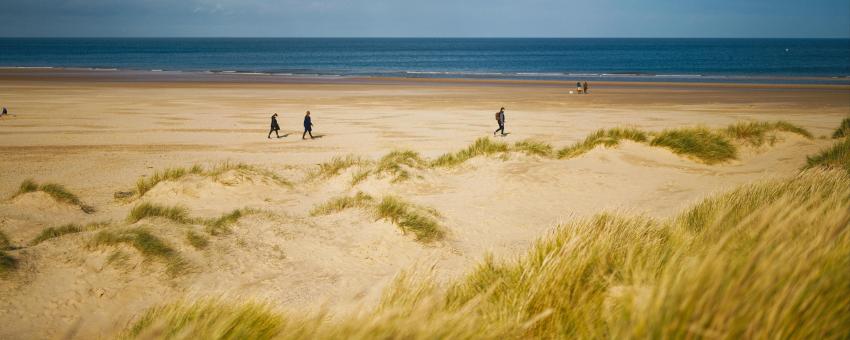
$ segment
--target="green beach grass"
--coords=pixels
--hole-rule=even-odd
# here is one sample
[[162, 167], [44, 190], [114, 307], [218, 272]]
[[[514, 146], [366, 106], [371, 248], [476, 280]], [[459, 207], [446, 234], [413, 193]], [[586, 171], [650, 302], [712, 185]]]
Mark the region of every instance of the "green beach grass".
[[98, 232], [91, 240], [89, 245], [92, 249], [104, 246], [114, 246], [120, 244], [127, 244], [131, 246], [141, 253], [146, 260], [158, 260], [166, 265], [166, 272], [173, 277], [183, 274], [187, 269], [187, 264], [179, 254], [169, 245], [146, 229], [142, 228], [134, 228], [121, 231], [105, 230]]
[[80, 207], [85, 213], [90, 214], [95, 212], [95, 208], [82, 202], [78, 196], [71, 192], [64, 186], [59, 184], [53, 183], [39, 184], [31, 179], [27, 179], [20, 184], [17, 192], [11, 197], [14, 198], [24, 194], [39, 191], [43, 192], [51, 197], [56, 201]]
[[136, 184], [135, 193], [140, 197], [144, 195], [158, 184], [165, 181], [176, 181], [186, 176], [193, 175], [208, 177], [218, 181], [220, 176], [228, 172], [233, 171], [239, 172], [244, 174], [262, 176], [268, 178], [278, 185], [287, 186], [291, 186], [290, 182], [271, 171], [263, 169], [243, 163], [225, 162], [220, 162], [207, 169], [203, 165], [196, 164], [189, 168], [171, 168], [156, 172], [152, 175], [146, 178], [140, 178]]
[[[713, 196], [668, 220], [604, 214], [560, 226], [553, 234], [537, 242], [524, 256], [515, 260], [497, 260], [489, 256], [473, 272], [449, 284], [439, 284], [427, 277], [403, 276], [385, 290], [382, 302], [370, 312], [328, 318], [278, 310], [263, 305], [206, 300], [194, 303], [180, 302], [151, 310], [128, 330], [128, 337], [163, 333], [174, 339], [250, 337], [264, 339], [314, 338], [329, 339], [344, 337], [350, 339], [396, 338], [415, 339], [446, 338], [461, 339], [496, 338], [703, 338], [707, 335], [719, 338], [842, 338], [850, 334], [850, 258], [850, 174], [843, 171], [812, 169], [790, 179], [769, 181], [746, 186], [725, 194]], [[385, 208], [387, 216], [404, 215], [403, 205], [390, 199]]]

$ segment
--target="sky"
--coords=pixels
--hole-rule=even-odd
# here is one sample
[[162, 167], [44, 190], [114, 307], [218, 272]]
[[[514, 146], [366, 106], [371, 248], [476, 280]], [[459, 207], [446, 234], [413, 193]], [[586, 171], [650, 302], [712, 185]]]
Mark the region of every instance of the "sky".
[[850, 0], [571, 0], [323, 0], [0, 0], [0, 36], [5, 37], [711, 37], [820, 38], [831, 37], [850, 38]]

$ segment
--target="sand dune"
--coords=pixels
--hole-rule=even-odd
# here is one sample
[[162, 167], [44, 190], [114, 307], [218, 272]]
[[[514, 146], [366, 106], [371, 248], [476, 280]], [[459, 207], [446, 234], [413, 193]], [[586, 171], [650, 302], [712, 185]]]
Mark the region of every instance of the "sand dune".
[[[20, 107], [18, 116], [0, 119], [0, 140], [3, 144], [0, 189], [10, 197], [24, 178], [61, 183], [97, 209], [93, 215], [57, 201], [39, 191], [0, 201], [0, 229], [18, 248], [6, 252], [19, 260], [19, 267], [0, 281], [0, 338], [54, 338], [70, 332], [77, 338], [111, 337], [149, 307], [181, 299], [210, 296], [264, 300], [292, 310], [326, 308], [338, 314], [376, 303], [383, 288], [402, 270], [432, 266], [439, 280], [448, 280], [466, 273], [488, 253], [502, 259], [518, 255], [560, 223], [612, 210], [668, 218], [700, 199], [754, 181], [792, 176], [815, 153], [832, 142], [818, 137], [831, 132], [848, 110], [848, 91], [812, 90], [787, 100], [785, 89], [730, 93], [731, 101], [716, 103], [717, 90], [700, 89], [673, 95], [662, 89], [598, 88], [599, 96], [556, 98], [559, 89], [525, 84], [517, 87], [404, 85], [246, 85], [221, 88], [188, 84], [106, 85], [95, 83], [72, 90], [62, 83], [35, 82], [18, 89], [16, 80], [0, 80], [0, 88]], [[710, 165], [649, 144], [624, 141], [615, 147], [598, 146], [576, 158], [558, 159], [514, 152], [475, 157], [455, 167], [402, 167], [411, 177], [397, 182], [392, 174], [372, 175], [352, 185], [352, 178], [368, 166], [352, 166], [328, 177], [315, 177], [319, 163], [350, 154], [374, 163], [392, 149], [418, 150], [427, 161], [455, 151], [490, 133], [491, 112], [478, 108], [508, 106], [510, 136], [493, 140], [513, 143], [529, 137], [563, 148], [601, 127], [636, 126], [651, 131], [702, 124], [718, 128], [740, 120], [787, 120], [814, 132], [814, 140], [781, 131], [775, 143], [754, 147], [738, 143], [738, 159]], [[360, 193], [379, 199], [392, 195], [424, 209], [432, 209], [445, 236], [436, 242], [421, 242], [389, 220], [379, 218], [369, 209], [348, 209], [320, 216], [310, 215], [311, 210], [333, 198]], [[149, 179], [157, 171], [200, 164], [210, 169], [226, 160], [245, 163], [257, 171], [228, 170], [215, 175], [192, 174], [158, 183], [142, 195], [115, 200], [114, 192], [132, 190], [138, 178]], [[282, 120], [294, 120], [305, 106], [318, 113], [315, 123], [325, 138], [301, 142], [299, 132], [278, 140], [265, 140], [267, 112], [287, 112]], [[131, 223], [126, 217], [142, 203], [185, 207], [185, 221], [150, 216]], [[104, 221], [108, 223], [27, 246], [44, 228]], [[169, 251], [152, 255], [136, 245], [139, 229], [154, 235]], [[212, 234], [211, 221], [239, 209], [246, 213]], [[45, 123], [67, 133], [34, 135]], [[116, 243], [95, 243], [109, 233], [127, 239]], [[190, 241], [190, 232], [204, 239], [206, 244]], [[823, 106], [811, 113], [808, 104], [817, 101]]]

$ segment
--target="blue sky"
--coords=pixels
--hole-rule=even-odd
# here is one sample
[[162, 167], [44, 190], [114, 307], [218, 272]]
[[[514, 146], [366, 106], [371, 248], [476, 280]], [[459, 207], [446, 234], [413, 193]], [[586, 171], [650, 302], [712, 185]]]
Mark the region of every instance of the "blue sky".
[[850, 0], [715, 0], [711, 1], [681, 0], [640, 1], [636, 0], [527, 0], [523, 1], [489, 0], [191, 0], [180, 1], [160, 0], [0, 0], [0, 36], [88, 36], [207, 37], [212, 36], [237, 37], [572, 37], [850, 37]]

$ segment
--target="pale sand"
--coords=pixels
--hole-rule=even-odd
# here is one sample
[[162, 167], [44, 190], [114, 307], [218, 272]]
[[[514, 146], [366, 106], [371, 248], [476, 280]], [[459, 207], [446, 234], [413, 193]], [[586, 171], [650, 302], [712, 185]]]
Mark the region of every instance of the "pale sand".
[[[209, 248], [199, 252], [184, 242], [184, 226], [155, 219], [140, 222], [158, 233], [194, 266], [191, 273], [172, 279], [158, 262], [145, 263], [132, 248], [122, 248], [130, 257], [128, 266], [107, 265], [110, 247], [90, 249], [85, 246], [93, 233], [69, 235], [8, 253], [21, 260], [21, 268], [10, 278], [0, 280], [0, 338], [52, 338], [75, 332], [78, 338], [113, 336], [148, 307], [186, 297], [222, 296], [269, 301], [286, 311], [325, 307], [338, 314], [376, 301], [381, 289], [401, 270], [432, 267], [442, 281], [470, 271], [489, 251], [499, 257], [517, 256], [560, 223], [606, 211], [671, 217], [705, 196], [764, 178], [791, 176], [805, 163], [805, 158], [832, 142], [783, 134], [781, 142], [755, 150], [744, 149], [739, 160], [719, 165], [704, 165], [661, 149], [628, 142], [614, 149], [600, 148], [571, 160], [550, 160], [513, 154], [507, 160], [479, 157], [453, 170], [426, 170], [410, 181], [391, 185], [388, 179], [370, 179], [351, 190], [349, 183], [353, 169], [327, 181], [303, 183], [304, 174], [334, 156], [353, 154], [375, 159], [395, 148], [410, 148], [430, 157], [462, 148], [495, 130], [493, 113], [505, 105], [509, 143], [532, 137], [560, 147], [580, 140], [596, 129], [630, 125], [651, 131], [700, 124], [715, 128], [743, 120], [784, 120], [806, 127], [818, 137], [829, 134], [850, 111], [850, 87], [725, 86], [662, 84], [592, 84], [591, 95], [568, 95], [571, 87], [549, 82], [383, 81], [298, 82], [273, 84], [250, 82], [135, 82], [68, 78], [20, 78], [12, 70], [0, 73], [0, 104], [9, 107], [13, 116], [0, 119], [0, 194], [0, 228], [18, 245], [25, 245], [45, 227], [105, 220], [121, 223], [134, 204], [115, 201], [113, 192], [131, 189], [138, 178], [165, 168], [230, 160], [258, 165], [297, 183], [291, 188], [228, 174], [218, 181], [196, 177], [159, 184], [143, 201], [186, 205], [194, 216], [212, 217], [243, 206], [267, 210], [274, 215], [253, 215], [238, 222], [232, 235], [213, 237]], [[400, 233], [395, 226], [356, 209], [317, 218], [307, 214], [316, 203], [359, 190], [378, 196], [391, 193], [440, 211], [448, 238], [427, 247]], [[73, 207], [58, 204], [41, 192], [7, 200], [25, 178], [63, 184], [99, 210], [90, 216]], [[312, 110], [317, 140], [301, 141], [301, 120], [306, 109]], [[286, 138], [266, 140], [271, 112], [277, 112]]]

